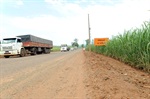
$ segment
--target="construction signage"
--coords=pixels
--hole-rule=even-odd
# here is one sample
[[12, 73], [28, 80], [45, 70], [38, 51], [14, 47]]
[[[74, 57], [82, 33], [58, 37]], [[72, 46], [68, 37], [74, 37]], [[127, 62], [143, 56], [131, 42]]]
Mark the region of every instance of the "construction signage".
[[109, 39], [110, 38], [94, 38], [94, 45], [97, 46], [104, 46]]

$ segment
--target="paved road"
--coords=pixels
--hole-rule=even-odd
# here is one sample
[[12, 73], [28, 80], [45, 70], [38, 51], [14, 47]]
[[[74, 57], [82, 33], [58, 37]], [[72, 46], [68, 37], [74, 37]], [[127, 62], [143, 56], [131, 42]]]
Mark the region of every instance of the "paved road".
[[10, 59], [1, 58], [0, 61], [1, 65], [0, 66], [1, 71], [0, 76], [0, 99], [58, 99], [74, 99], [72, 98], [86, 99], [85, 97], [83, 79], [83, 72], [82, 67], [84, 63], [84, 56], [81, 50], [74, 50], [76, 51], [64, 52], [57, 52], [49, 54], [43, 55], [31, 56], [19, 58], [8, 58]]
[[21, 57], [22, 58], [18, 57], [12, 57], [7, 59], [5, 58], [0, 58], [0, 77], [3, 77], [11, 75], [14, 73], [15, 73], [19, 71], [23, 71], [21, 70], [32, 68], [37, 67], [37, 66], [49, 61], [57, 58], [68, 54], [72, 54], [76, 52], [75, 51], [71, 51], [69, 52], [52, 52], [49, 54], [45, 54], [33, 56]]

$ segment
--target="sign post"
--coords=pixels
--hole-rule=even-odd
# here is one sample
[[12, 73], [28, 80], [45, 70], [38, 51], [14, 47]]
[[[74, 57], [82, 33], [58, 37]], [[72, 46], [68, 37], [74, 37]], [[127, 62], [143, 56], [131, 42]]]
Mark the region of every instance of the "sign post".
[[89, 43], [91, 43], [90, 39], [91, 41], [91, 37], [90, 30], [91, 30], [90, 25], [89, 14], [88, 15], [88, 25], [89, 37], [88, 46], [89, 44], [89, 50], [91, 53], [91, 44]]

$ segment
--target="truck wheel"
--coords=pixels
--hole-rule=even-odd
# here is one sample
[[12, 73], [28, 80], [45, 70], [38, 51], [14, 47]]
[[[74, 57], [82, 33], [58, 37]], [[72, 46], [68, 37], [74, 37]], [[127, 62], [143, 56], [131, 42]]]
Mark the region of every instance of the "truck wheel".
[[24, 55], [22, 56], [26, 56], [27, 54], [26, 50], [23, 48], [22, 51], [23, 49], [23, 53]]
[[11, 56], [4, 56], [5, 58], [9, 58]]
[[44, 48], [44, 54], [48, 53], [47, 52], [46, 48]]
[[37, 53], [36, 47], [34, 50], [34, 55], [38, 54]]
[[36, 55], [37, 53], [37, 52], [36, 48], [33, 48], [33, 53], [32, 51], [31, 55]]
[[48, 49], [50, 48], [46, 49], [46, 53], [49, 54], [50, 53], [50, 49]]
[[21, 49], [20, 56], [21, 57], [23, 57], [25, 53], [23, 49]]

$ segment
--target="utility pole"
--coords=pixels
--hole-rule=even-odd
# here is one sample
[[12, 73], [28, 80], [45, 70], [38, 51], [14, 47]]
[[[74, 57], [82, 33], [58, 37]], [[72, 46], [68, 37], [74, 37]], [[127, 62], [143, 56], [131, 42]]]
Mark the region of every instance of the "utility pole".
[[90, 53], [91, 51], [91, 38], [90, 29], [91, 31], [90, 25], [89, 14], [88, 15], [88, 25], [89, 37], [89, 42], [88, 44], [89, 48]]

